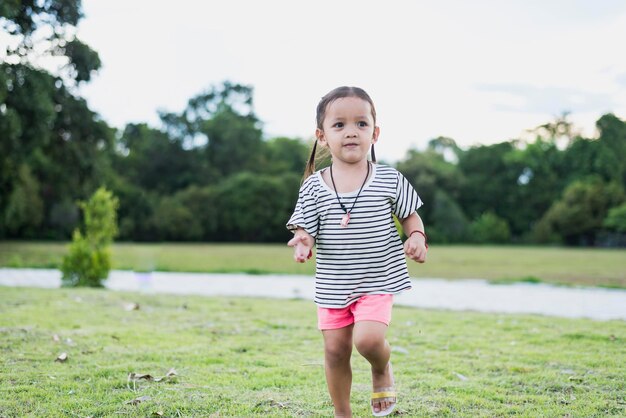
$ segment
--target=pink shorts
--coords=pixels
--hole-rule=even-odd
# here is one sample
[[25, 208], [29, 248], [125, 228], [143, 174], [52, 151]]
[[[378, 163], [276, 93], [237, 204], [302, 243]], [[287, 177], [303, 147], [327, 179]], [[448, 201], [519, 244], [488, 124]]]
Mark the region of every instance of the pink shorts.
[[362, 296], [350, 305], [344, 308], [328, 308], [318, 307], [318, 328], [322, 330], [339, 329], [360, 321], [372, 321], [381, 322], [387, 325], [390, 323], [393, 300], [393, 294], [375, 294]]

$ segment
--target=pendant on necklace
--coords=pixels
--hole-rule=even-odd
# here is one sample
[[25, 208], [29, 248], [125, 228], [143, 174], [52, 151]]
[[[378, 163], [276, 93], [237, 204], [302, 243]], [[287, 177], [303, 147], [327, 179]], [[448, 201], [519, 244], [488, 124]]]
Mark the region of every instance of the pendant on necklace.
[[350, 219], [350, 214], [348, 211], [342, 218], [340, 225], [342, 228], [346, 228], [348, 226]]

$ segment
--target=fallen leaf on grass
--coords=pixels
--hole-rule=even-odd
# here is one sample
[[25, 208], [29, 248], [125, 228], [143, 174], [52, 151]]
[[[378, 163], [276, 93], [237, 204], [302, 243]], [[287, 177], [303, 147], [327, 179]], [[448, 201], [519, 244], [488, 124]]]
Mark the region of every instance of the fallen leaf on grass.
[[52, 338], [54, 342], [60, 342], [60, 338], [58, 334], [54, 334]]
[[152, 375], [148, 374], [143, 374], [135, 373], [133, 372], [128, 375], [128, 379], [129, 381], [133, 380], [135, 381], [139, 380], [143, 380], [159, 382], [165, 379], [168, 379], [177, 376], [177, 371], [173, 368], [171, 368], [167, 373], [166, 375], [158, 378], [154, 378]]
[[146, 380], [150, 381], [154, 379], [150, 374], [140, 374], [132, 372], [132, 373], [129, 374], [128, 378], [129, 382], [131, 380]]
[[126, 404], [137, 405], [142, 402], [150, 400], [152, 398], [149, 396], [141, 396], [131, 400], [124, 403]]
[[177, 373], [175, 369], [173, 368], [171, 368], [167, 373], [166, 375], [160, 378], [158, 378], [154, 379], [155, 382], [159, 382], [165, 379], [169, 379], [173, 378], [177, 376]]
[[67, 353], [63, 352], [54, 360], [60, 362], [65, 362], [68, 358], [68, 357]]
[[[151, 381], [149, 380], [154, 380], [152, 376], [148, 374], [138, 374], [133, 372], [128, 374], [127, 381], [127, 388], [132, 391], [136, 391], [136, 384], [137, 380], [142, 380], [140, 379]], [[131, 389], [130, 385], [132, 381], [132, 383], [133, 387]]]
[[153, 416], [161, 417], [164, 416], [164, 412], [162, 411], [155, 411], [157, 412], [153, 412], [152, 415]]
[[[127, 386], [129, 390], [136, 391], [135, 383], [139, 380], [144, 380], [149, 381], [160, 382], [167, 379], [167, 380], [175, 378], [178, 374], [174, 368], [171, 368], [166, 375], [155, 379], [152, 375], [148, 374], [141, 374], [132, 372], [128, 374], [127, 381]], [[134, 386], [131, 390], [130, 386], [131, 381]]]

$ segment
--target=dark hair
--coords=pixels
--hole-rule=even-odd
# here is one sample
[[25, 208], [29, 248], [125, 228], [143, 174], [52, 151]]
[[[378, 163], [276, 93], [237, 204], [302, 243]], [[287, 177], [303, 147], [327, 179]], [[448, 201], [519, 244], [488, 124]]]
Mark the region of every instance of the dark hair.
[[[358, 87], [343, 86], [334, 89], [321, 98], [321, 99], [317, 106], [316, 115], [316, 124], [318, 129], [323, 130], [323, 124], [328, 106], [338, 99], [349, 97], [356, 97], [362, 99], [370, 104], [374, 125], [376, 125], [376, 112], [374, 104], [370, 96], [362, 89]], [[317, 139], [313, 145], [310, 156], [305, 169], [303, 180], [307, 178], [315, 172], [315, 167], [317, 144]], [[373, 162], [376, 162], [374, 147], [372, 143], [371, 152], [371, 158]]]

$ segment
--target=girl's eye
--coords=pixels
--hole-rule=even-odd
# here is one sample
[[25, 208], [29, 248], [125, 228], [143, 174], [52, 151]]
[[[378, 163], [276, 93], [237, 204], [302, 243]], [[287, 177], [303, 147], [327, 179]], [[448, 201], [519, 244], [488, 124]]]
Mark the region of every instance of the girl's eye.
[[333, 127], [339, 128], [343, 127], [343, 123], [342, 122], [338, 122], [334, 124]]
[[361, 127], [365, 127], [367, 126], [367, 122], [363, 121], [359, 121], [361, 122], [358, 122], [358, 126]]

